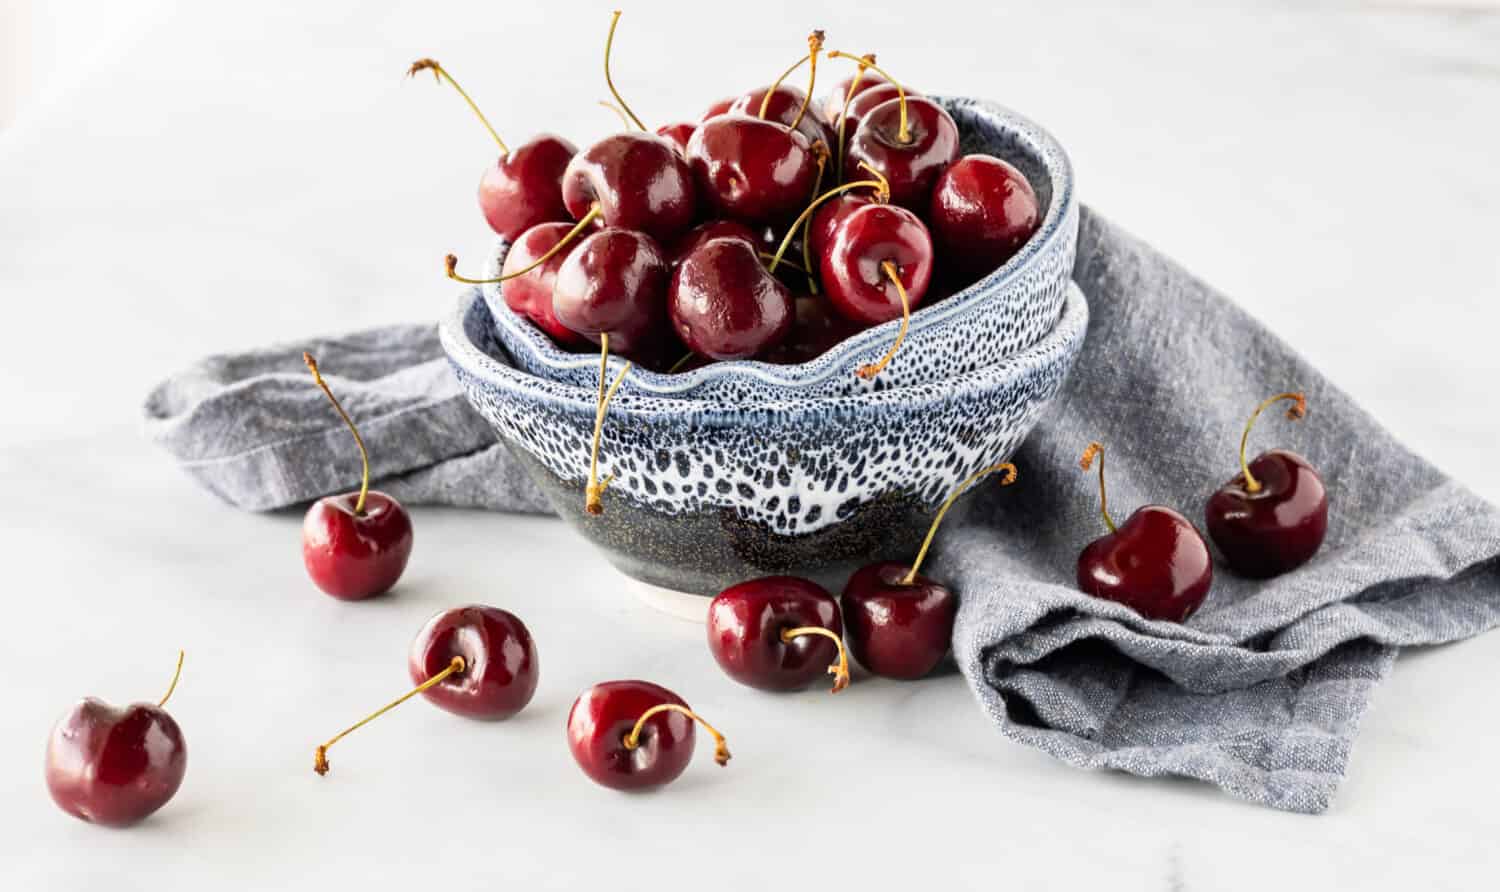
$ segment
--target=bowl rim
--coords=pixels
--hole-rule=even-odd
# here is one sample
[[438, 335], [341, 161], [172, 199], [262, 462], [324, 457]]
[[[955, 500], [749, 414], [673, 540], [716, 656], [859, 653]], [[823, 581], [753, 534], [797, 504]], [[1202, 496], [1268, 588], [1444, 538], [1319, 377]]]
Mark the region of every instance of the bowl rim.
[[[913, 411], [962, 399], [976, 392], [996, 389], [1026, 376], [1030, 371], [1058, 362], [1072, 364], [1087, 333], [1089, 314], [1087, 299], [1077, 284], [1069, 279], [1062, 313], [1051, 330], [1034, 344], [996, 362], [950, 378], [898, 387], [881, 388], [835, 397], [789, 397], [747, 406], [720, 401], [693, 400], [619, 391], [610, 404], [610, 415], [640, 421], [691, 419], [700, 426], [746, 427], [759, 417], [774, 414], [780, 423], [830, 414], [864, 413], [887, 409]], [[495, 359], [466, 335], [466, 319], [479, 310], [492, 317], [491, 311], [478, 287], [464, 290], [439, 325], [440, 342], [450, 362], [465, 373], [489, 385], [592, 417], [597, 408], [597, 390], [536, 377]]]
[[[1074, 215], [1076, 200], [1074, 176], [1070, 158], [1058, 140], [1035, 121], [999, 103], [977, 98], [927, 95], [950, 111], [957, 106], [971, 107], [1001, 122], [1022, 141], [1034, 146], [1052, 184], [1052, 201], [1036, 233], [1004, 264], [977, 281], [937, 303], [918, 308], [910, 315], [911, 330], [931, 326], [970, 310], [1041, 263], [1047, 248], [1066, 236], [1068, 218]], [[690, 391], [722, 379], [746, 376], [768, 386], [794, 391], [822, 384], [852, 364], [854, 356], [869, 351], [883, 352], [899, 326], [899, 318], [862, 330], [814, 359], [794, 364], [774, 364], [759, 360], [728, 360], [669, 375], [642, 369], [633, 374], [630, 391], [670, 397], [688, 395]], [[515, 336], [533, 345], [535, 360], [560, 372], [597, 367], [597, 353], [571, 353], [553, 345], [545, 334], [511, 310], [495, 319]], [[510, 247], [501, 238], [487, 260], [492, 266]], [[616, 375], [625, 361], [611, 355], [608, 366]], [[494, 285], [498, 302], [504, 306], [502, 286]]]

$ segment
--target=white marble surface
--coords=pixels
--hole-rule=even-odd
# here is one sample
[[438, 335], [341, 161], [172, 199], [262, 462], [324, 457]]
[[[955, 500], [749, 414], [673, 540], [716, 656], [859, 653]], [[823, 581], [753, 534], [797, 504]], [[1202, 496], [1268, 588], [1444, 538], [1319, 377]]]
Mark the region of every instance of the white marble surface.
[[[136, 406], [153, 380], [203, 353], [437, 313], [450, 297], [438, 260], [449, 249], [477, 258], [487, 238], [471, 195], [492, 148], [452, 93], [399, 76], [410, 59], [431, 53], [450, 65], [513, 141], [546, 127], [585, 142], [610, 128], [598, 58], [608, 5], [350, 3], [288, 5], [156, 3], [76, 59], [0, 138], [0, 430], [6, 609], [0, 725], [0, 886], [6, 889], [669, 888], [973, 888], [1044, 889], [1483, 888], [1492, 882], [1499, 713], [1492, 688], [1500, 635], [1404, 657], [1372, 707], [1333, 811], [1311, 819], [1246, 806], [1198, 784], [1078, 772], [999, 738], [956, 677], [774, 698], [741, 690], [715, 671], [696, 628], [643, 610], [613, 570], [556, 521], [420, 509], [415, 557], [399, 596], [352, 607], [314, 593], [299, 567], [296, 516], [244, 516], [214, 502], [139, 440]], [[796, 53], [809, 26], [827, 28], [833, 46], [869, 51], [920, 88], [997, 97], [1050, 125], [1074, 154], [1084, 198], [1240, 299], [1421, 450], [1489, 498], [1500, 498], [1495, 452], [1500, 268], [1500, 17], [1485, 11], [1321, 3], [1207, 9], [1205, 4], [798, 2], [738, 7], [630, 5], [618, 40], [617, 82], [648, 121], [689, 115], [720, 94], [767, 80]], [[65, 817], [48, 803], [39, 763], [49, 723], [85, 693], [119, 701], [157, 697], [179, 646], [189, 657], [173, 706], [192, 751], [185, 788], [154, 820], [132, 832], [105, 832]], [[530, 709], [504, 726], [473, 725], [415, 702], [340, 745], [328, 779], [309, 771], [314, 744], [403, 686], [406, 643], [429, 613], [475, 599], [519, 612], [539, 639], [543, 684]], [[570, 763], [561, 729], [571, 698], [597, 679], [644, 676], [674, 687], [730, 734], [737, 760], [721, 771], [704, 755], [662, 795], [624, 798], [591, 786]]]

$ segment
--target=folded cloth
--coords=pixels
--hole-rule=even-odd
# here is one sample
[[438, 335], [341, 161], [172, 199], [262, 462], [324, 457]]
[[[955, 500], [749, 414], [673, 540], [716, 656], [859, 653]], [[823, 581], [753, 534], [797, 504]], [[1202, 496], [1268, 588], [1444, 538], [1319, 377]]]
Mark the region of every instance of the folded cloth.
[[[1323, 812], [1343, 774], [1360, 716], [1401, 646], [1442, 643], [1475, 634], [1500, 623], [1500, 512], [1413, 455], [1253, 319], [1158, 253], [1086, 210], [1074, 277], [1092, 303], [1090, 338], [1062, 396], [1016, 457], [1021, 479], [1011, 488], [985, 487], [946, 526], [928, 571], [961, 595], [953, 655], [983, 708], [1005, 735], [1080, 766], [1199, 778], [1254, 802], [1294, 811]], [[289, 505], [353, 486], [360, 469], [343, 427], [301, 368], [300, 352], [311, 349], [370, 443], [379, 487], [404, 500], [543, 513], [546, 505], [456, 390], [430, 326], [388, 328], [246, 355], [210, 359], [161, 385], [147, 401], [148, 430], [192, 475], [233, 504], [258, 511]], [[1277, 579], [1254, 583], [1220, 568], [1205, 606], [1184, 625], [1145, 620], [1125, 607], [1083, 595], [1073, 585], [1077, 553], [1101, 528], [1094, 478], [1077, 467], [1084, 445], [1097, 438], [1108, 444], [1110, 500], [1119, 516], [1146, 502], [1167, 504], [1196, 519], [1210, 491], [1232, 475], [1243, 420], [1259, 399], [1291, 388], [1306, 391], [1310, 412], [1296, 425], [1265, 416], [1253, 440], [1298, 450], [1320, 469], [1330, 494], [1330, 525], [1324, 548], [1308, 565]]]

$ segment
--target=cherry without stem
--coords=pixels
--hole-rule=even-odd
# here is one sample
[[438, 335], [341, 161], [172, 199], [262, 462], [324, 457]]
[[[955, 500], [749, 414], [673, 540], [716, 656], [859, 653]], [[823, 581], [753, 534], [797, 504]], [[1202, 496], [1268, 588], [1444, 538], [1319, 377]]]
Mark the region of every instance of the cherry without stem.
[[743, 238], [714, 238], [698, 246], [678, 266], [671, 283], [668, 300], [670, 316], [681, 340], [693, 353], [719, 360], [744, 359], [764, 353], [785, 338], [795, 318], [791, 292], [762, 265], [756, 246]]

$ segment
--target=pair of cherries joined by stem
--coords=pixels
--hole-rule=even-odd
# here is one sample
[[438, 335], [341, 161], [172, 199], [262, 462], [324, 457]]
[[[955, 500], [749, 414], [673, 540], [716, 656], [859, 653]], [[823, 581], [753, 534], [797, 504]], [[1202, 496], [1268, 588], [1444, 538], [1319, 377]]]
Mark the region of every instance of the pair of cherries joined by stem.
[[849, 662], [844, 641], [857, 662], [873, 674], [894, 679], [918, 679], [930, 673], [948, 652], [958, 603], [950, 589], [918, 572], [944, 516], [960, 495], [981, 478], [999, 471], [1003, 487], [1016, 479], [1014, 464], [1000, 463], [981, 469], [963, 481], [941, 505], [914, 562], [882, 561], [863, 566], [850, 577], [839, 600], [813, 581], [791, 576], [770, 576], [739, 583], [721, 592], [710, 604], [707, 627], [708, 647], [721, 668], [735, 681], [766, 691], [802, 690], [825, 673], [834, 675], [833, 693], [849, 684]]
[[[1305, 397], [1299, 393], [1282, 393], [1260, 403], [1247, 424], [1240, 442], [1241, 473], [1214, 492], [1204, 508], [1209, 533], [1236, 574], [1251, 578], [1267, 578], [1294, 569], [1311, 558], [1323, 542], [1327, 523], [1327, 494], [1320, 477], [1305, 458], [1284, 450], [1270, 450], [1247, 463], [1245, 453], [1251, 428], [1263, 409], [1281, 400], [1293, 401], [1287, 417], [1300, 419], [1305, 413]], [[1148, 505], [1137, 510], [1118, 528], [1109, 516], [1105, 494], [1102, 444], [1092, 443], [1080, 462], [1086, 471], [1096, 457], [1099, 462], [1100, 511], [1110, 532], [1088, 545], [1078, 557], [1078, 588], [1089, 594], [1123, 603], [1148, 618], [1182, 622], [1202, 605], [1212, 585], [1213, 563], [1206, 541], [1183, 515], [1162, 505]]]

